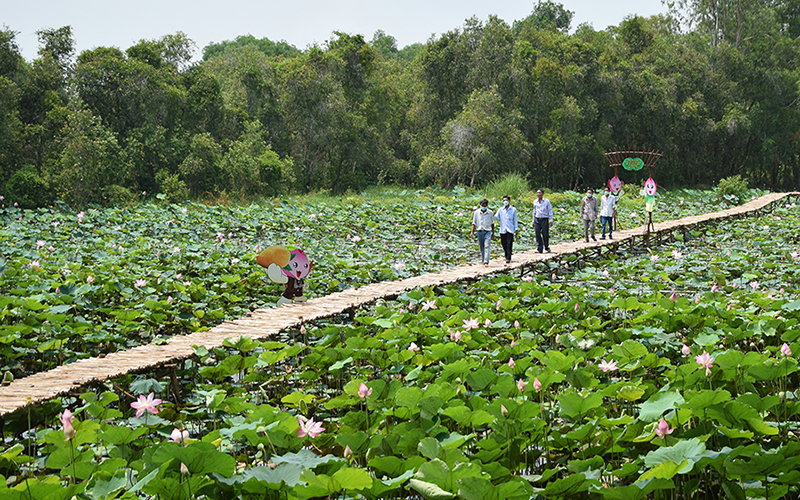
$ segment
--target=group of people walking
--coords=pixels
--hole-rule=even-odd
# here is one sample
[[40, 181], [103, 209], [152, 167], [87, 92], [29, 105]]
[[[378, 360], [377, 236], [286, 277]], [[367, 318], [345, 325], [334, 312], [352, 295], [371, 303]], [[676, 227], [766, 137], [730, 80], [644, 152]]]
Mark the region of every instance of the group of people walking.
[[[510, 263], [514, 239], [519, 233], [519, 225], [517, 211], [511, 204], [511, 197], [507, 195], [503, 197], [503, 206], [495, 213], [488, 208], [488, 200], [484, 198], [479, 202], [479, 206], [473, 213], [472, 228], [470, 232], [470, 239], [477, 235], [481, 262], [488, 267], [490, 255], [490, 242], [495, 232], [495, 221], [499, 221], [500, 238], [506, 263]], [[549, 230], [554, 221], [552, 205], [544, 195], [543, 189], [539, 189], [536, 194], [537, 198], [533, 204], [533, 227], [535, 234], [538, 252], [550, 252], [549, 241]], [[589, 187], [585, 197], [581, 200], [580, 217], [583, 223], [584, 238], [587, 243], [590, 236], [595, 242], [595, 221], [598, 216], [598, 200], [594, 196], [594, 190]], [[607, 187], [599, 201], [599, 212], [602, 228], [601, 239], [605, 239], [606, 228], [608, 228], [608, 235], [612, 240], [613, 220], [616, 210], [616, 199]]]

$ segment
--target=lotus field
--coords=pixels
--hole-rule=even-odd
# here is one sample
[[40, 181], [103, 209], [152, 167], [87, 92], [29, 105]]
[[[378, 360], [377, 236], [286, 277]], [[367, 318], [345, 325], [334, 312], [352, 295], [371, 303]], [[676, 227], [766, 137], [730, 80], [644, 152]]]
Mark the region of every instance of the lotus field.
[[[419, 289], [348, 316], [310, 324], [267, 341], [231, 337], [221, 349], [196, 348], [196, 356], [167, 369], [127, 376], [6, 417], [0, 454], [0, 499], [142, 498], [277, 499], [345, 498], [504, 499], [555, 498], [797, 498], [800, 479], [800, 447], [797, 397], [799, 340], [800, 208], [785, 203], [759, 218], [719, 221], [666, 246], [577, 265], [572, 257], [540, 267], [530, 274], [501, 274], [472, 283]], [[476, 243], [467, 240], [471, 208], [480, 195], [422, 190], [374, 200], [364, 195], [325, 201], [299, 199], [242, 207], [142, 204], [123, 209], [22, 211], [6, 206], [2, 213], [0, 279], [0, 357], [3, 372], [19, 377], [74, 360], [205, 328], [275, 302], [280, 291], [253, 262], [259, 248], [278, 242], [302, 246], [314, 261], [309, 296], [320, 296], [343, 288], [414, 275], [477, 260]], [[720, 209], [710, 191], [663, 193], [657, 220]], [[556, 212], [555, 242], [578, 238], [575, 212], [580, 194], [552, 195]], [[625, 228], [643, 222], [641, 199], [623, 200], [620, 212]], [[516, 203], [529, 227], [529, 199]], [[529, 237], [516, 247], [531, 248]]]

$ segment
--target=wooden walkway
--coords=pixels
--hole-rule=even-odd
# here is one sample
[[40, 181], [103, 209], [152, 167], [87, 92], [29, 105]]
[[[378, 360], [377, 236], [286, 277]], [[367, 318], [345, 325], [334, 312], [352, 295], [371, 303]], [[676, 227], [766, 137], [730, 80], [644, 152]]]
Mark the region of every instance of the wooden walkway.
[[42, 402], [77, 390], [88, 383], [106, 380], [134, 372], [152, 369], [176, 360], [194, 355], [193, 346], [220, 347], [226, 338], [244, 336], [254, 339], [264, 339], [289, 328], [297, 328], [303, 323], [342, 314], [382, 298], [392, 298], [415, 288], [448, 284], [514, 270], [523, 270], [527, 267], [568, 255], [602, 250], [603, 246], [615, 250], [624, 244], [634, 245], [636, 238], [642, 238], [645, 244], [664, 235], [694, 227], [715, 220], [752, 215], [765, 208], [788, 197], [798, 197], [800, 192], [769, 194], [740, 206], [717, 212], [657, 223], [648, 236], [643, 226], [629, 230], [615, 231], [615, 239], [586, 243], [582, 241], [561, 243], [552, 247], [552, 253], [539, 253], [533, 250], [515, 254], [513, 263], [505, 264], [503, 259], [495, 259], [489, 266], [469, 265], [448, 269], [407, 279], [372, 284], [312, 299], [304, 303], [259, 310], [233, 321], [226, 321], [208, 331], [173, 337], [164, 345], [147, 345], [98, 357], [86, 359], [17, 380], [6, 386], [0, 388], [0, 417], [23, 408], [28, 405]]

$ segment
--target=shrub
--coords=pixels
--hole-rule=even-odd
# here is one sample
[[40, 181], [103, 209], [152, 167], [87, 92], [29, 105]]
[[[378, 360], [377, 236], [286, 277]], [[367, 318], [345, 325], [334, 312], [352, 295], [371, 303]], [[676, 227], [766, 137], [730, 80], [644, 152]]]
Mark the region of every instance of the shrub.
[[485, 194], [487, 198], [495, 198], [499, 200], [506, 195], [511, 196], [512, 200], [520, 199], [522, 196], [530, 191], [529, 185], [526, 179], [522, 176], [515, 173], [505, 175], [501, 178], [489, 183], [485, 190]]
[[748, 184], [746, 180], [741, 177], [741, 174], [729, 177], [720, 180], [717, 189], [717, 196], [719, 201], [726, 200], [733, 204], [738, 204], [745, 198], [748, 188]]
[[102, 190], [102, 197], [104, 205], [109, 206], [130, 205], [136, 201], [136, 197], [131, 190], [123, 186], [114, 184], [114, 185], [105, 186]]
[[159, 198], [163, 199], [169, 203], [174, 203], [183, 201], [189, 198], [189, 191], [185, 183], [175, 174], [170, 174], [167, 170], [162, 170], [156, 173], [156, 181], [161, 192], [164, 196]]
[[32, 208], [51, 204], [53, 200], [52, 192], [47, 181], [41, 177], [34, 166], [26, 165], [12, 175], [5, 185], [5, 193], [8, 201], [12, 203], [17, 202], [22, 208]]

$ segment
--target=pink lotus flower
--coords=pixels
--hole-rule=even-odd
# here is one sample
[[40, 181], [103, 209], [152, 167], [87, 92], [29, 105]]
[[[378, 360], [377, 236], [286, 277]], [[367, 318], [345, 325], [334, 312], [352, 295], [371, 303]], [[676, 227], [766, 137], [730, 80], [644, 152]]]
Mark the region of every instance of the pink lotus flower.
[[92, 283], [94, 280], [94, 278], [90, 275], [86, 277], [88, 278], [86, 279], [87, 283]]
[[797, 259], [800, 258], [800, 253], [796, 251], [794, 251], [790, 254], [793, 259]]
[[131, 407], [137, 410], [135, 415], [137, 418], [146, 412], [153, 414], [157, 414], [159, 411], [157, 407], [163, 400], [154, 397], [154, 393], [152, 392], [147, 396], [139, 395], [138, 400], [135, 402], [131, 403]]
[[672, 253], [672, 255], [673, 259], [677, 260], [681, 260], [683, 257], [683, 253], [677, 250], [673, 250]]
[[608, 278], [609, 277], [609, 273], [608, 270], [604, 270], [603, 273], [604, 278]]
[[413, 342], [409, 345], [408, 350], [413, 352], [417, 352], [421, 349]]
[[369, 397], [372, 393], [373, 389], [368, 387], [367, 385], [362, 382], [359, 387], [358, 394], [361, 399], [365, 399]]
[[46, 244], [44, 240], [37, 240], [37, 248], [43, 248]]
[[738, 288], [738, 284], [737, 282], [733, 282], [732, 285], [733, 288], [736, 289]]
[[307, 436], [312, 439], [316, 437], [322, 433], [325, 429], [320, 422], [315, 422], [312, 418], [306, 421], [299, 417], [298, 416], [298, 421], [300, 426], [298, 430], [298, 437], [301, 438]]
[[490, 328], [492, 325], [492, 323], [487, 317], [484, 324], [485, 328]]
[[146, 280], [142, 279], [137, 279], [135, 282], [135, 286], [138, 287], [142, 287], [146, 286]]
[[353, 454], [352, 449], [348, 446], [350, 445], [346, 445], [346, 446], [343, 453], [343, 457], [347, 460], [349, 461], [353, 456]]
[[514, 369], [516, 365], [514, 359], [512, 358], [510, 358], [508, 362], [508, 364], [509, 368]]
[[609, 291], [609, 292], [612, 296], [615, 292], [614, 288], [610, 288]]
[[180, 253], [181, 250], [179, 246], [175, 246], [173, 249], [173, 253]]
[[517, 386], [520, 392], [524, 392], [526, 388], [526, 385], [522, 379], [521, 378], [518, 382]]
[[690, 353], [691, 351], [688, 345], [684, 344], [682, 347], [681, 351], [683, 355], [683, 357], [687, 357]]
[[670, 426], [668, 424], [663, 417], [661, 419], [655, 432], [658, 437], [665, 440], [666, 435], [670, 434], [676, 429], [668, 427]]
[[781, 354], [786, 357], [790, 357], [792, 353], [790, 348], [788, 344], [784, 342], [780, 349]]
[[718, 291], [718, 287], [717, 284], [714, 284], [711, 289], [711, 292], [716, 292]]
[[520, 329], [520, 324], [518, 320], [515, 320], [514, 324], [514, 328], [516, 329]]
[[653, 254], [652, 256], [651, 254], [650, 261], [653, 263], [657, 262], [659, 260], [659, 256], [655, 254]]
[[699, 304], [700, 302], [700, 297], [698, 296], [696, 296], [695, 301], [696, 304]]
[[543, 387], [541, 383], [538, 379], [539, 378], [534, 378], [533, 386], [535, 391], [537, 393], [541, 391]]
[[422, 310], [425, 311], [432, 309], [439, 309], [436, 305], [436, 301], [434, 300], [427, 300], [427, 301], [423, 303]]
[[555, 341], [557, 344], [560, 343], [560, 334], [556, 334], [555, 339]]
[[758, 289], [760, 285], [758, 281], [753, 281], [750, 283], [750, 287], [754, 290], [756, 290]]
[[503, 417], [507, 417], [508, 416], [508, 412], [507, 408], [503, 405], [501, 403], [501, 415], [502, 413]]
[[526, 276], [522, 278], [522, 280], [528, 282], [532, 282], [533, 279], [532, 276]]
[[189, 439], [190, 433], [186, 430], [182, 431], [175, 427], [171, 433], [169, 441], [181, 444], [185, 444], [187, 439]]
[[404, 308], [402, 307], [400, 307], [398, 311], [399, 314], [404, 314], [405, 312]]
[[457, 342], [461, 340], [462, 338], [462, 333], [459, 331], [455, 331], [450, 334], [450, 338], [452, 341]]
[[76, 436], [76, 431], [72, 424], [74, 417], [69, 409], [65, 409], [59, 419], [63, 426], [63, 430], [66, 440], [68, 441], [72, 439]]
[[307, 334], [307, 330], [303, 324], [301, 324], [300, 329], [300, 333], [304, 335], [306, 335]]
[[404, 263], [400, 262], [394, 264], [394, 269], [399, 271], [400, 270], [404, 269], [405, 265]]
[[502, 306], [502, 302], [499, 298], [496, 304], [496, 310], [500, 310]]
[[677, 293], [675, 292], [673, 292], [669, 298], [670, 301], [677, 302]]
[[713, 364], [715, 358], [712, 357], [705, 351], [700, 355], [695, 356], [696, 361], [700, 367], [705, 367], [707, 376], [710, 376], [711, 372], [710, 368]]
[[606, 362], [605, 359], [598, 364], [598, 368], [600, 368], [604, 373], [610, 371], [614, 371], [618, 369], [618, 367], [615, 360], [611, 360], [610, 362]]
[[167, 300], [168, 303], [172, 303], [174, 299], [173, 298], [171, 295], [168, 295]]
[[574, 307], [574, 309], [576, 313], [580, 311], [580, 309], [581, 309], [579, 304], [577, 302]]
[[28, 266], [29, 268], [40, 267], [40, 264], [38, 260], [33, 260], [28, 263]]
[[480, 326], [477, 318], [471, 318], [468, 320], [463, 320], [463, 326], [466, 331], [468, 331], [472, 329], [476, 329]]
[[551, 281], [556, 281], [557, 279], [557, 277], [556, 273], [553, 273], [551, 277]]
[[409, 311], [413, 310], [414, 309], [416, 304], [413, 302], [409, 302], [408, 307]]

